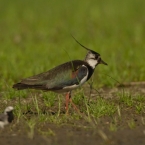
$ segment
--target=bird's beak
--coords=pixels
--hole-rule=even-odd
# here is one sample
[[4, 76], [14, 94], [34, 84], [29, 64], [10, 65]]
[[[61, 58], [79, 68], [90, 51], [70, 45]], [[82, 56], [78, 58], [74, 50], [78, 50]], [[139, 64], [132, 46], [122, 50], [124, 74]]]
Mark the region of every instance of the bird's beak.
[[109, 65], [107, 63], [102, 60], [101, 59], [100, 64]]

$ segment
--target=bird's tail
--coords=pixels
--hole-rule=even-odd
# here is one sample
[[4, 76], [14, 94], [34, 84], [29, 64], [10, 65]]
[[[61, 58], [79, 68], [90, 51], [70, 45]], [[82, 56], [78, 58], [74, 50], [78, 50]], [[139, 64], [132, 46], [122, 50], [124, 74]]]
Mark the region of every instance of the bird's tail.
[[31, 88], [31, 86], [26, 84], [21, 83], [17, 83], [13, 85], [13, 88], [19, 90], [21, 90]]
[[21, 83], [17, 83], [13, 85], [13, 88], [19, 90], [28, 89], [32, 89], [45, 90], [45, 87], [44, 89], [42, 85], [33, 85]]

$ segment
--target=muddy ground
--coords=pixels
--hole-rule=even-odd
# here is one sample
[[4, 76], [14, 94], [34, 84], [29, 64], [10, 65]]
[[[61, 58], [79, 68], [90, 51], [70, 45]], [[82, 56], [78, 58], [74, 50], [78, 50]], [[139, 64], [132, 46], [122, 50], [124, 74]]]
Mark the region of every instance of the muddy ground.
[[[9, 133], [9, 130], [7, 130], [1, 134], [0, 139], [0, 144], [3, 145], [17, 145], [15, 144], [22, 145], [29, 145], [27, 144], [36, 145], [84, 145], [96, 145], [94, 144], [103, 145], [144, 145], [145, 143], [145, 129], [143, 126], [139, 126], [134, 129], [125, 129], [114, 132], [106, 130], [102, 131], [99, 132], [98, 128], [96, 129], [84, 129], [76, 127], [72, 127], [68, 125], [66, 125], [59, 127], [54, 127], [50, 125], [49, 124], [47, 128], [51, 128], [51, 129], [55, 130], [56, 135], [55, 136], [51, 136], [45, 137], [46, 136], [35, 135], [33, 139], [29, 138], [28, 137], [25, 133], [20, 135], [16, 135], [15, 133]], [[107, 138], [108, 139], [103, 138], [102, 135], [106, 136]]]
[[[22, 120], [17, 124], [14, 120], [14, 123], [7, 126], [2, 130], [0, 130], [0, 145], [29, 145], [27, 144], [36, 145], [145, 145], [145, 122], [144, 117], [145, 119], [145, 113], [140, 114], [134, 113], [132, 115], [132, 109], [128, 107], [128, 110], [123, 112], [120, 121], [117, 122], [117, 129], [112, 127], [112, 131], [110, 128], [110, 123], [112, 123], [113, 125], [112, 117], [105, 116], [98, 119], [97, 121], [97, 125], [95, 126], [91, 123], [86, 121], [82, 118], [78, 120], [71, 122], [64, 123], [57, 125], [58, 124], [48, 122], [44, 123], [40, 123], [39, 126], [43, 132], [40, 133], [36, 126], [34, 131], [31, 135], [31, 133], [23, 124], [24, 120]], [[128, 85], [127, 84], [123, 91], [129, 92], [133, 94], [141, 94], [144, 96], [145, 91], [144, 84], [137, 84], [133, 85]], [[105, 88], [99, 90], [99, 91], [102, 97], [107, 98], [114, 98], [116, 93], [122, 89], [122, 87], [117, 87], [113, 89]], [[134, 125], [136, 126], [129, 127], [128, 123], [127, 125], [127, 120], [129, 120], [132, 119]], [[92, 94], [94, 93], [95, 95], [95, 90]], [[45, 133], [49, 130], [47, 134]], [[115, 119], [119, 120], [118, 118]]]

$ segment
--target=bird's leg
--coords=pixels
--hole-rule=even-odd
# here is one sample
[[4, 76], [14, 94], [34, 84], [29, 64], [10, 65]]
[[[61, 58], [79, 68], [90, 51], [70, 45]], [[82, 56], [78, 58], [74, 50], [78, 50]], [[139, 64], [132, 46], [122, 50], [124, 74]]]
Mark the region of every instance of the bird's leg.
[[73, 110], [78, 110], [78, 109], [74, 103], [73, 102], [71, 96], [71, 92], [69, 95], [69, 101], [73, 107], [75, 109]]
[[71, 96], [71, 91], [69, 91], [66, 95], [66, 104], [65, 108], [66, 110], [66, 114], [68, 114], [69, 104], [70, 102], [73, 107], [75, 111], [76, 110], [81, 116], [81, 114], [79, 110], [73, 102]]
[[65, 98], [66, 102], [65, 108], [66, 110], [66, 115], [68, 112], [69, 101], [69, 97], [70, 93], [69, 91], [66, 95], [66, 100]]
[[74, 109], [75, 110], [81, 115], [80, 111], [73, 102], [71, 96], [71, 91], [69, 94], [69, 101], [73, 107]]

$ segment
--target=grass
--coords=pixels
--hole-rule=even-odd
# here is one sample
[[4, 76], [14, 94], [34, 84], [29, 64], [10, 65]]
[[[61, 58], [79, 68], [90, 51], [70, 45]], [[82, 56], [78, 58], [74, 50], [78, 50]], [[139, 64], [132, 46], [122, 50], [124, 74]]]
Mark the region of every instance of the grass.
[[[135, 128], [136, 126], [133, 117], [129, 119], [123, 114], [130, 114], [130, 112], [136, 116], [142, 117], [145, 112], [145, 101], [144, 96], [140, 94], [136, 95], [125, 91], [120, 92], [118, 91], [113, 98], [107, 98], [95, 94], [95, 98], [90, 97], [89, 105], [88, 103], [89, 93], [84, 93], [85, 89], [74, 91], [73, 101], [78, 105], [80, 110], [83, 112], [83, 116], [81, 116], [70, 109], [70, 116], [63, 115], [64, 97], [51, 92], [46, 93], [46, 92], [26, 90], [22, 91], [16, 91], [11, 88], [13, 84], [23, 78], [46, 71], [54, 67], [71, 59], [84, 59], [87, 50], [82, 49], [72, 38], [70, 34], [71, 33], [84, 45], [100, 53], [103, 60], [109, 64], [108, 66], [98, 65], [93, 78], [90, 82], [96, 90], [101, 87], [113, 88], [118, 83], [137, 81], [145, 81], [145, 70], [144, 59], [145, 47], [144, 40], [145, 34], [144, 19], [145, 11], [144, 6], [145, 2], [140, 0], [123, 0], [97, 1], [93, 0], [84, 2], [85, 1], [63, 1], [65, 0], [55, 2], [45, 0], [41, 1], [37, 0], [35, 2], [26, 0], [26, 1], [15, 0], [15, 2], [1, 0], [0, 11], [0, 45], [1, 49], [0, 54], [0, 89], [1, 105], [0, 109], [4, 109], [6, 106], [11, 105], [15, 106], [15, 114], [18, 125], [20, 122], [21, 118], [24, 118], [26, 126], [28, 126], [28, 136], [33, 139], [35, 129], [40, 133], [47, 135], [56, 135], [50, 128], [47, 130], [42, 127], [49, 123], [61, 125], [64, 124], [71, 124], [84, 127], [86, 123], [79, 123], [76, 121], [84, 120], [97, 128], [101, 124], [100, 122], [108, 119], [109, 126], [105, 126], [112, 131], [115, 131], [119, 129], [120, 123], [124, 124], [130, 128]], [[31, 119], [31, 114], [36, 116], [40, 119]], [[121, 123], [123, 119], [126, 119], [125, 123]], [[142, 122], [144, 122], [144, 118], [142, 118]], [[35, 127], [41, 125], [37, 128]]]
[[[68, 56], [65, 51], [67, 51], [71, 59], [84, 59], [86, 51], [79, 46], [72, 38], [69, 33], [71, 33], [84, 45], [95, 50], [101, 54], [103, 59], [110, 65], [108, 66], [98, 66], [94, 77], [96, 85], [113, 85], [116, 83], [104, 74], [110, 75], [120, 82], [140, 81], [145, 79], [144, 70], [143, 55], [145, 50], [143, 41], [144, 35], [144, 29], [142, 21], [145, 12], [143, 8], [138, 8], [138, 5], [142, 6], [144, 2], [139, 0], [137, 5], [135, 0], [130, 2], [130, 0], [126, 1], [113, 1], [109, 4], [107, 0], [106, 3], [92, 1], [84, 3], [83, 9], [80, 5], [81, 3], [76, 1], [72, 2], [68, 2], [62, 1], [59, 7], [54, 4], [54, 2], [39, 2], [38, 0], [34, 3], [26, 0], [25, 2], [16, 0], [14, 4], [10, 1], [7, 3], [3, 1], [1, 7], [1, 19], [0, 24], [2, 29], [1, 32], [1, 48], [2, 50], [0, 54], [1, 70], [0, 75], [2, 75], [1, 90], [5, 81], [9, 86], [19, 79], [45, 71], [59, 64], [69, 60]], [[77, 8], [76, 9], [74, 14], [73, 7]], [[138, 75], [136, 74], [136, 70], [138, 70]], [[134, 12], [136, 8], [138, 11]]]

